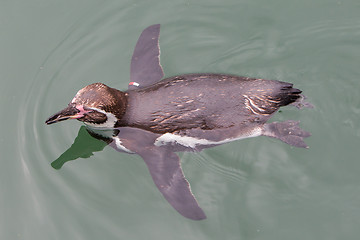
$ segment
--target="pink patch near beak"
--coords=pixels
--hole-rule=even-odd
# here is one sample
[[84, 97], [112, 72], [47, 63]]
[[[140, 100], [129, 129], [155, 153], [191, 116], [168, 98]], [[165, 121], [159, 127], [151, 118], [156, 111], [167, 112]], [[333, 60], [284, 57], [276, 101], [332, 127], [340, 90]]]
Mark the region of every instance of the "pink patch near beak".
[[93, 111], [91, 110], [85, 110], [83, 106], [82, 105], [78, 105], [77, 104], [76, 109], [80, 111], [76, 114], [76, 115], [69, 117], [73, 119], [77, 119], [83, 117], [84, 117], [85, 114]]

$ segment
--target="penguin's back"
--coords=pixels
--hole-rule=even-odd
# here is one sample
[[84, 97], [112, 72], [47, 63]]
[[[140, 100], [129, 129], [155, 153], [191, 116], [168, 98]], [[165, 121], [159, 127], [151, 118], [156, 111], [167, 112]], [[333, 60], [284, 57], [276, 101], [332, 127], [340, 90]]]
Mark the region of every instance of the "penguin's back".
[[128, 105], [123, 120], [124, 125], [138, 127], [158, 133], [172, 132], [186, 129], [199, 128], [205, 130], [211, 130], [219, 128], [226, 128], [237, 125], [262, 124], [266, 122], [270, 117], [274, 113], [282, 106], [288, 105], [300, 97], [301, 91], [292, 87], [293, 84], [279, 81], [260, 79], [220, 74], [187, 74], [168, 78], [146, 88], [136, 90], [128, 91]]

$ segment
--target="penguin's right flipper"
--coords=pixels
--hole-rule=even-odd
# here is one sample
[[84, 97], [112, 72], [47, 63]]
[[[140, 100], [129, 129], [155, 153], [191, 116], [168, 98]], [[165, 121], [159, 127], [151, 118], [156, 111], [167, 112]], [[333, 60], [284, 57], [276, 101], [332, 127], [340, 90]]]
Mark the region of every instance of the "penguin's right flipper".
[[191, 191], [190, 186], [184, 175], [180, 165], [180, 159], [175, 153], [163, 147], [155, 147], [150, 150], [144, 149], [137, 152], [145, 161], [155, 184], [168, 202], [183, 216], [195, 220], [201, 220], [206, 218], [205, 214], [198, 204], [194, 196]]
[[206, 218], [205, 214], [198, 204], [194, 196], [191, 191], [190, 186], [182, 171], [179, 158], [170, 146], [155, 146], [154, 143], [155, 139], [159, 137], [159, 135], [142, 129], [127, 127], [116, 128], [115, 134], [101, 140], [111, 139], [109, 145], [118, 151], [131, 153], [135, 153], [142, 157], [148, 168], [151, 176], [155, 184], [168, 202], [183, 216], [195, 220], [201, 220]]

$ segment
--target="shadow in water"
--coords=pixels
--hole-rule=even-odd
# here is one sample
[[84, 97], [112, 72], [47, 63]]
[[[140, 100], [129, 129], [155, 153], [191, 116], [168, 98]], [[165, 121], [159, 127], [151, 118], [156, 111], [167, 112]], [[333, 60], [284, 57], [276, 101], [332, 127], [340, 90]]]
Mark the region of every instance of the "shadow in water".
[[106, 142], [102, 141], [91, 136], [85, 126], [82, 126], [79, 130], [78, 134], [70, 148], [64, 152], [61, 156], [51, 163], [51, 166], [55, 169], [60, 169], [66, 162], [80, 158], [88, 158], [92, 156], [94, 152], [102, 151], [105, 147], [107, 144]]

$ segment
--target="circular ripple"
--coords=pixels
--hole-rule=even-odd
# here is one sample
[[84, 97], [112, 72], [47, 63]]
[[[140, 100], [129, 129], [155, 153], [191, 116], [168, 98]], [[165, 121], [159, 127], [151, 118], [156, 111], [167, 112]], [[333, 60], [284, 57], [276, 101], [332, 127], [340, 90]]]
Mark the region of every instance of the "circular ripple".
[[[31, 197], [28, 201], [39, 220], [46, 222], [57, 231], [55, 222], [65, 222], [66, 213], [72, 215], [77, 207], [86, 205], [90, 209], [89, 204], [99, 204], [101, 196], [106, 199], [105, 188], [99, 182], [97, 171], [105, 171], [112, 167], [105, 167], [98, 163], [94, 165], [99, 168], [92, 169], [85, 164], [75, 167], [63, 167], [62, 171], [55, 171], [49, 164], [62, 154], [73, 142], [78, 132], [80, 124], [74, 121], [64, 122], [56, 125], [46, 126], [45, 121], [49, 116], [65, 107], [71, 101], [77, 90], [91, 83], [100, 81], [115, 87], [126, 86], [128, 76], [131, 51], [127, 44], [131, 40], [122, 34], [127, 31], [122, 27], [121, 18], [126, 18], [127, 7], [101, 6], [97, 6], [92, 8], [76, 22], [70, 28], [56, 46], [49, 54], [39, 68], [35, 76], [31, 81], [31, 87], [24, 92], [20, 101], [19, 118], [17, 124], [18, 150], [27, 186], [26, 190]], [[98, 215], [97, 210], [86, 211], [86, 207], [80, 209], [82, 216]], [[111, 186], [112, 178], [105, 178], [102, 183], [107, 183]], [[126, 75], [120, 72], [126, 68]], [[54, 223], [48, 220], [52, 216]], [[76, 220], [70, 222], [76, 226]], [[135, 44], [133, 38], [130, 43]], [[118, 79], [122, 75], [125, 79]], [[122, 47], [121, 42], [126, 42]], [[64, 215], [58, 215], [63, 211]], [[87, 202], [87, 198], [92, 200]]]

